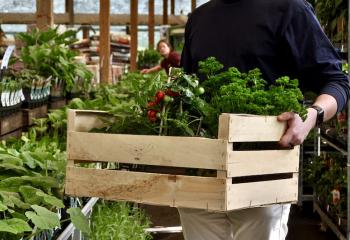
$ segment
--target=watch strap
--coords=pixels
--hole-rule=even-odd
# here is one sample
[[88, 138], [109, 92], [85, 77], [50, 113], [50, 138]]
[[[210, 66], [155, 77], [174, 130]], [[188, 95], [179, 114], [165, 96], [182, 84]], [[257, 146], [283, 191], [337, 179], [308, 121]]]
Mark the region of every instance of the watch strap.
[[315, 109], [317, 111], [316, 126], [316, 127], [320, 127], [324, 120], [324, 110], [320, 107], [316, 105], [312, 105], [311, 108]]

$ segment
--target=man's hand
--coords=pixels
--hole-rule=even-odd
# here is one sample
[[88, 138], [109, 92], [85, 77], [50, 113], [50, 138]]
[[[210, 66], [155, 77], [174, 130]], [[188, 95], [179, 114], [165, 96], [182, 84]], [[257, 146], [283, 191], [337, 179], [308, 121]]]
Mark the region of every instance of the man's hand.
[[287, 127], [286, 131], [279, 141], [279, 144], [283, 147], [291, 147], [293, 146], [302, 144], [305, 139], [310, 131], [315, 125], [317, 114], [316, 110], [311, 108], [309, 109], [308, 110], [308, 115], [307, 119], [303, 122], [303, 121], [298, 114], [291, 112], [285, 112], [281, 114], [277, 117], [278, 121], [287, 121]]

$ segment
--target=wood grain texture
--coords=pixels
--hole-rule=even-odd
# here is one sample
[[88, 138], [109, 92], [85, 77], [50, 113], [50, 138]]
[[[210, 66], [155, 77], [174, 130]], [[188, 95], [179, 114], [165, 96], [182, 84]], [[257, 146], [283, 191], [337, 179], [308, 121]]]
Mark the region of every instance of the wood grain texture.
[[124, 200], [143, 203], [172, 206], [173, 207], [187, 207], [223, 211], [225, 208], [225, 180], [213, 178], [182, 176], [162, 174], [157, 174], [134, 172], [111, 170], [106, 170], [88, 169], [73, 167], [68, 167], [67, 170], [65, 193], [72, 196], [94, 196], [109, 200]]
[[137, 69], [137, 61], [138, 41], [138, 0], [130, 0], [130, 12], [131, 10], [130, 17], [130, 70], [133, 71]]
[[30, 126], [34, 124], [33, 119], [39, 118], [43, 118], [47, 116], [48, 109], [47, 104], [46, 104], [39, 107], [31, 109], [22, 109], [23, 113], [23, 126]]
[[217, 169], [222, 170], [226, 169], [226, 149], [227, 143], [223, 140], [201, 138], [189, 137], [150, 136], [140, 135], [112, 134], [74, 132], [69, 132], [68, 137], [67, 151], [69, 159], [80, 160], [110, 162], [115, 162], [139, 164], [167, 166], [212, 169]]
[[154, 4], [154, 0], [149, 0], [149, 5], [148, 26], [148, 30], [149, 34], [148, 37], [149, 45], [149, 49], [154, 49], [155, 44], [154, 41], [155, 17]]
[[229, 114], [225, 113], [220, 115], [219, 122], [219, 139], [226, 139], [230, 142], [248, 142], [271, 141], [279, 141], [281, 137], [284, 133], [286, 129], [286, 122], [281, 122], [277, 121], [277, 117], [273, 116], [261, 116], [253, 115], [233, 114]]
[[113, 82], [111, 81], [110, 77], [111, 75], [110, 64], [110, 0], [102, 0], [104, 1], [100, 1], [100, 10], [99, 14], [100, 18], [100, 44], [99, 48], [100, 52], [100, 68], [101, 66], [100, 75], [100, 79], [101, 83], [109, 84]]
[[68, 131], [87, 132], [94, 128], [101, 128], [105, 126], [103, 119], [110, 117], [110, 116], [107, 112], [103, 111], [93, 110], [75, 110], [69, 109], [68, 114]]
[[[7, 13], [1, 12], [0, 19], [3, 24], [32, 24], [36, 23], [36, 14], [30, 13]], [[99, 18], [99, 14], [89, 13], [74, 13], [74, 23], [78, 25], [85, 24], [93, 25], [97, 25], [100, 23]], [[130, 14], [111, 14], [110, 19], [111, 25], [125, 25], [130, 24]], [[67, 13], [62, 13], [58, 14], [54, 14], [54, 18], [55, 24], [69, 24], [70, 20], [70, 15]], [[172, 16], [172, 15], [168, 17], [168, 23], [171, 25], [182, 25], [186, 24], [187, 18], [186, 16]], [[138, 25], [148, 25], [148, 14], [138, 14]], [[163, 21], [163, 15], [158, 13], [155, 17], [155, 25], [162, 25]]]
[[277, 150], [255, 151], [233, 151], [229, 153], [228, 164], [228, 168], [227, 177], [235, 177], [244, 176], [259, 175], [281, 173], [298, 172], [299, 168], [299, 157], [300, 147], [298, 146], [291, 150]]
[[11, 115], [4, 117], [0, 119], [0, 135], [3, 135], [12, 132], [21, 128], [22, 128], [23, 124], [23, 115], [22, 111], [17, 111], [19, 112], [13, 113]]
[[66, 99], [56, 99], [58, 100], [54, 99], [56, 100], [51, 100], [49, 103], [49, 109], [58, 109], [63, 107], [66, 106], [67, 102], [66, 103]]
[[37, 9], [36, 16], [36, 21], [37, 27], [41, 30], [46, 30], [51, 27], [52, 27], [54, 23], [53, 4], [53, 0], [36, 0], [36, 5]]
[[280, 203], [293, 203], [297, 202], [298, 198], [298, 173], [293, 174], [293, 178], [258, 182], [243, 183], [237, 184], [231, 184], [231, 179], [227, 179], [227, 210], [234, 210], [246, 208], [256, 207], [275, 204]]

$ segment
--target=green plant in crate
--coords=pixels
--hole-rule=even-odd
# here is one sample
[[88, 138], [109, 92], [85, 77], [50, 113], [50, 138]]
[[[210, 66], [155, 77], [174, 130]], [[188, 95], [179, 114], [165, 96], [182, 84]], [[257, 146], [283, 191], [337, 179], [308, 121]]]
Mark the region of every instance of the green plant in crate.
[[148, 240], [152, 239], [151, 235], [143, 230], [150, 226], [150, 221], [142, 211], [131, 204], [126, 202], [99, 202], [94, 208], [92, 213], [91, 220], [91, 232], [90, 239], [95, 240], [119, 239], [132, 240]]
[[[77, 53], [69, 49], [69, 45], [75, 41], [74, 36], [75, 32], [71, 31], [68, 31], [62, 34], [58, 34], [57, 29], [50, 29], [46, 32], [39, 32], [35, 31], [31, 33], [21, 33], [16, 37], [25, 43], [25, 47], [22, 48], [20, 58], [25, 65], [25, 67], [36, 71], [38, 74], [47, 78], [51, 76], [53, 83], [53, 96], [60, 96], [73, 90], [76, 91], [88, 91], [93, 75], [83, 64], [75, 62], [74, 58], [77, 54]], [[80, 88], [77, 88], [77, 82], [78, 78], [80, 82]]]
[[139, 51], [138, 54], [138, 58], [137, 63], [138, 69], [150, 68], [153, 67], [158, 64], [161, 58], [161, 56], [159, 52], [153, 49], [145, 49], [147, 50]]

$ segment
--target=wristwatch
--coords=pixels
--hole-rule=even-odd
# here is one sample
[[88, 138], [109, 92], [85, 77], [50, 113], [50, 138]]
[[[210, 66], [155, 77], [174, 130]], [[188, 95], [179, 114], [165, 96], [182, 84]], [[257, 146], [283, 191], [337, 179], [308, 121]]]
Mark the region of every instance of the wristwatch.
[[324, 110], [320, 107], [316, 105], [312, 105], [311, 108], [315, 109], [317, 112], [316, 124], [315, 125], [316, 127], [320, 127], [324, 120]]

